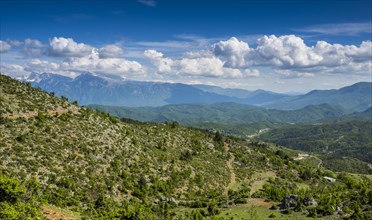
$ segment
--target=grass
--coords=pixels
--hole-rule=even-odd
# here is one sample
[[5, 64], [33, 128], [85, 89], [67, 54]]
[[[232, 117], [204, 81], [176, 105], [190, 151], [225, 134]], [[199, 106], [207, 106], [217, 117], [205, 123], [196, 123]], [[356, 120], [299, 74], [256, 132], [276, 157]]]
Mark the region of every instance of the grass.
[[296, 183], [298, 187], [298, 188], [306, 190], [311, 188], [310, 187], [308, 184], [304, 183]]
[[276, 174], [275, 173], [271, 171], [267, 171], [267, 172], [256, 173], [252, 175], [251, 181], [252, 179], [251, 190], [251, 194], [253, 194], [259, 190], [262, 189], [264, 184], [268, 181], [269, 177], [275, 178], [276, 176]]
[[305, 166], [314, 168], [318, 168], [318, 166], [321, 161], [319, 158], [311, 156], [309, 156], [301, 160], [299, 160], [300, 164], [301, 164]]

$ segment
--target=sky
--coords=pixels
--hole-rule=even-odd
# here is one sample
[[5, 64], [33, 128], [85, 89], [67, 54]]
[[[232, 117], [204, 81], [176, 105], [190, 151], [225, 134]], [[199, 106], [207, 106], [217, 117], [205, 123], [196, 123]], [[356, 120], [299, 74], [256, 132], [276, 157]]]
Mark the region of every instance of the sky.
[[325, 89], [338, 88], [361, 81], [372, 81], [372, 46], [371, 42], [372, 26], [372, 0], [262, 0], [258, 1], [250, 0], [178, 0], [100, 0], [47, 0], [0, 0], [0, 50], [1, 72], [16, 77], [24, 76], [32, 72], [39, 73], [48, 72], [74, 77], [85, 72], [115, 75], [127, 80], [176, 82], [192, 84], [206, 84], [251, 90], [262, 89], [280, 92], [305, 92], [315, 89]]

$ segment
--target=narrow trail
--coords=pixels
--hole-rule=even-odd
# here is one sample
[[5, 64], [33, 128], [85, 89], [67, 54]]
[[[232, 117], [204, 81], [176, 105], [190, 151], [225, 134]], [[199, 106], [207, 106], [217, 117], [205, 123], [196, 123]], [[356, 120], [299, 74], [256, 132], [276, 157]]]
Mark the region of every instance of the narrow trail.
[[319, 162], [317, 166], [318, 170], [320, 168], [322, 164], [322, 160], [319, 158], [313, 155], [310, 155], [310, 157], [317, 159]]
[[[77, 108], [79, 107], [72, 106], [68, 108], [58, 108], [49, 110], [48, 109], [46, 113], [44, 112], [42, 112], [48, 116], [58, 116], [66, 113], [71, 112], [74, 114], [77, 114], [79, 109]], [[13, 119], [23, 118], [27, 119], [36, 117], [38, 115], [38, 111], [32, 111], [28, 112], [15, 114], [2, 114], [1, 116], [2, 118]]]
[[226, 163], [228, 169], [230, 173], [230, 181], [228, 185], [225, 190], [225, 194], [227, 195], [228, 194], [228, 190], [232, 188], [236, 183], [236, 175], [234, 171], [233, 162], [235, 158], [235, 157], [231, 152], [230, 154], [229, 151], [230, 149], [228, 144], [226, 143], [224, 143], [224, 148], [225, 152], [229, 153], [230, 156], [230, 158]]
[[322, 164], [322, 160], [319, 158], [313, 155], [305, 154], [299, 154], [298, 157], [294, 158], [295, 162], [297, 160], [302, 160], [308, 158], [314, 158], [319, 161], [318, 165], [317, 166], [318, 170], [320, 168]]
[[319, 159], [319, 162], [320, 161], [318, 165], [318, 170], [320, 168], [322, 164], [322, 160], [320, 160], [319, 158], [315, 157], [313, 157]]

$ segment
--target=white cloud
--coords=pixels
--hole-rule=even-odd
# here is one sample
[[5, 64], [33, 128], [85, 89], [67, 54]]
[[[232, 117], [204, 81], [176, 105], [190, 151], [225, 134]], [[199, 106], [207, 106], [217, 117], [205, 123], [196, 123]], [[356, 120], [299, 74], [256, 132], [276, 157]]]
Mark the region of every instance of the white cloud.
[[117, 58], [110, 58], [100, 59], [97, 49], [93, 49], [92, 53], [90, 55], [82, 57], [75, 57], [67, 59], [61, 62], [56, 62], [39, 59], [38, 58], [27, 61], [22, 65], [2, 63], [1, 68], [4, 73], [14, 75], [14, 76], [31, 72], [42, 73], [44, 72], [55, 73], [71, 77], [74, 77], [78, 75], [82, 72], [92, 72], [98, 74], [109, 74], [116, 75], [120, 76], [124, 78], [136, 76], [145, 76], [146, 72], [145, 68], [139, 63], [135, 61], [129, 61], [125, 59]]
[[45, 46], [39, 41], [39, 40], [27, 38], [24, 42], [25, 45], [28, 46], [36, 48], [41, 48]]
[[112, 44], [110, 44], [103, 47], [98, 50], [100, 58], [118, 58], [123, 56], [124, 52], [124, 50], [120, 47], [116, 45]]
[[22, 41], [14, 40], [10, 40], [10, 44], [13, 46], [19, 47], [17, 46], [21, 46], [25, 43]]
[[[215, 55], [225, 61], [225, 66], [227, 67], [243, 69], [255, 66], [268, 67], [279, 70], [292, 70], [291, 76], [306, 77], [310, 75], [304, 73], [345, 73], [349, 72], [360, 74], [371, 74], [372, 46], [370, 41], [362, 42], [360, 46], [350, 45], [330, 44], [324, 41], [320, 41], [314, 46], [307, 46], [301, 38], [293, 35], [286, 35], [278, 37], [274, 35], [269, 36], [264, 36], [258, 39], [256, 48], [250, 48], [247, 43], [240, 41], [235, 38], [231, 38], [226, 41], [220, 41], [212, 46], [212, 50]], [[304, 74], [296, 74], [301, 72]]]
[[194, 76], [218, 78], [239, 78], [251, 76], [255, 76], [259, 75], [259, 70], [252, 70], [240, 71], [242, 70], [226, 67], [224, 67], [224, 62], [217, 57], [213, 56], [209, 56], [203, 57], [201, 56], [203, 53], [191, 56], [193, 58], [184, 57], [180, 59], [173, 59], [166, 57], [161, 53], [154, 50], [146, 50], [143, 55], [153, 63], [157, 70], [157, 73], [162, 74], [171, 74], [181, 76]]
[[286, 68], [291, 67], [301, 67], [314, 65], [323, 59], [322, 57], [312, 51], [312, 49], [306, 46], [302, 39], [296, 36], [292, 35], [286, 35], [278, 37], [273, 35], [269, 36], [264, 36], [258, 39], [258, 45], [254, 52], [248, 55], [248, 58], [255, 59], [255, 62], [260, 65], [270, 65], [282, 67]]
[[[130, 61], [122, 58], [124, 52], [122, 48], [116, 45], [110, 44], [98, 49], [83, 43], [76, 43], [72, 38], [55, 37], [50, 40], [50, 46], [43, 45], [40, 41], [32, 39], [27, 39], [24, 41], [11, 41], [18, 47], [23, 47], [19, 50], [25, 57], [24, 63], [22, 65], [4, 64], [4, 72], [14, 74], [17, 72], [36, 72], [40, 73], [45, 72], [56, 73], [73, 77], [82, 72], [87, 72], [118, 75], [124, 78], [134, 76], [146, 76], [146, 68], [136, 61]], [[41, 59], [46, 57], [47, 55], [47, 59]]]
[[55, 37], [50, 40], [50, 46], [48, 49], [48, 55], [58, 57], [69, 57], [67, 58], [76, 57], [82, 57], [89, 56], [92, 52], [94, 50], [99, 53], [99, 58], [119, 58], [123, 56], [124, 50], [120, 47], [114, 44], [106, 45], [98, 49], [89, 45], [83, 43], [79, 43], [75, 42], [72, 38]]
[[67, 62], [63, 62], [62, 67], [64, 69], [84, 71], [90, 71], [98, 73], [109, 73], [124, 76], [142, 75], [142, 76], [146, 74], [144, 67], [139, 63], [135, 61], [129, 61], [125, 59], [117, 58], [110, 58], [100, 59], [97, 49], [93, 49], [92, 53], [88, 56], [77, 58], [70, 58]]
[[54, 38], [50, 40], [50, 47], [48, 50], [48, 55], [58, 57], [82, 57], [90, 54], [93, 48], [93, 47], [83, 43], [76, 43], [72, 38], [54, 37]]
[[245, 62], [245, 57], [250, 51], [249, 45], [245, 42], [241, 41], [234, 37], [233, 37], [226, 41], [221, 41], [217, 43], [212, 46], [212, 50], [213, 52], [216, 56], [224, 58], [225, 61], [226, 59], [226, 63], [225, 65], [229, 67], [242, 67], [246, 65]]
[[316, 53], [323, 57], [323, 60], [319, 64], [327, 66], [335, 66], [351, 64], [356, 63], [370, 62], [372, 58], [372, 43], [369, 41], [365, 41], [361, 43], [359, 47], [352, 45], [348, 45], [344, 46], [339, 44], [330, 44], [324, 41], [318, 41], [314, 49]]
[[1, 41], [0, 39], [0, 52], [3, 53], [9, 51], [11, 49], [11, 45], [4, 41]]
[[39, 40], [33, 39], [27, 38], [29, 39], [25, 39], [24, 42], [20, 43], [21, 42], [13, 42], [19, 45], [23, 45], [23, 47], [21, 51], [22, 54], [26, 57], [34, 58], [42, 56], [45, 52], [46, 48], [46, 45], [42, 44]]
[[0, 65], [1, 73], [3, 73], [14, 76], [21, 76], [26, 74], [28, 72], [26, 71], [25, 71], [24, 67], [20, 65], [14, 64], [9, 64], [1, 62]]
[[[372, 62], [372, 41], [365, 41], [358, 45], [349, 45], [333, 44], [323, 41], [319, 41], [314, 45], [308, 45], [300, 37], [293, 35], [276, 36], [272, 35], [262, 36], [257, 39], [257, 46], [250, 47], [248, 43], [235, 37], [212, 44], [208, 42], [209, 46], [197, 47], [199, 37], [191, 36], [180, 36], [187, 40], [183, 46], [180, 42], [164, 42], [165, 54], [172, 54], [167, 56], [156, 50], [146, 50], [142, 53], [144, 47], [126, 47], [126, 57], [131, 53], [141, 53], [141, 57], [135, 54], [136, 60], [146, 59], [154, 65], [149, 68], [156, 74], [147, 74], [149, 69], [138, 61], [132, 61], [124, 58], [124, 49], [117, 44], [110, 44], [97, 48], [84, 43], [77, 43], [72, 38], [55, 37], [51, 39], [48, 45], [34, 39], [27, 39], [23, 41], [0, 41], [2, 51], [17, 52], [3, 54], [4, 60], [14, 60], [13, 64], [2, 64], [2, 71], [7, 72], [52, 72], [67, 75], [72, 75], [87, 71], [96, 73], [115, 74], [126, 78], [130, 77], [138, 79], [159, 80], [204, 80], [243, 79], [262, 76], [259, 70], [269, 73], [275, 73], [277, 79], [302, 78], [313, 79], [321, 75], [339, 74], [352, 75], [357, 75], [361, 77], [371, 76]], [[166, 46], [173, 46], [181, 48], [176, 54], [173, 50], [168, 50]], [[23, 60], [25, 64], [20, 64], [19, 53], [24, 55]]]
[[301, 78], [305, 78], [314, 77], [314, 74], [311, 73], [301, 72], [293, 70], [275, 70], [275, 74], [276, 73], [280, 75], [282, 79], [286, 79]]
[[172, 66], [174, 66], [174, 62], [173, 60], [169, 58], [165, 58], [163, 54], [154, 50], [147, 50], [144, 52], [144, 56], [150, 60], [156, 67], [157, 68], [157, 72], [161, 74], [167, 73], [171, 73], [172, 71]]

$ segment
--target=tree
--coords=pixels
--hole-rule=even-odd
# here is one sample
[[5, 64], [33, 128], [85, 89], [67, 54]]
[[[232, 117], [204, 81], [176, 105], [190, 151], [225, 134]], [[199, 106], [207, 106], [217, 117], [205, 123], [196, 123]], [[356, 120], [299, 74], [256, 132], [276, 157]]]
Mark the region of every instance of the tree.
[[33, 192], [37, 191], [38, 183], [33, 180], [29, 181], [28, 185], [29, 191], [25, 186], [25, 185], [18, 180], [0, 172], [0, 219], [32, 219], [41, 218], [40, 205], [34, 200], [33, 196]]
[[224, 139], [222, 134], [221, 133], [217, 131], [215, 134], [215, 135], [213, 139], [214, 141], [220, 144], [223, 144]]

